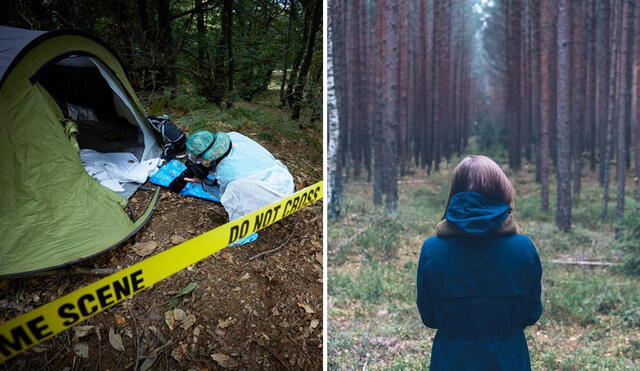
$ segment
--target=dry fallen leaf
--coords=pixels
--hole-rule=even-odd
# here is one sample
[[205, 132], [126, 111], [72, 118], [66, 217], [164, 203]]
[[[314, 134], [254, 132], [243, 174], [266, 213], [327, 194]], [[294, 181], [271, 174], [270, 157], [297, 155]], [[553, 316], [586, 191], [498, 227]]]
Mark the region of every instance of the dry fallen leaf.
[[122, 339], [120, 335], [115, 333], [112, 327], [109, 330], [109, 341], [110, 343], [115, 349], [123, 352], [124, 351], [124, 347]]
[[185, 319], [181, 326], [184, 330], [186, 330], [190, 327], [196, 322], [196, 318], [195, 315], [191, 314], [189, 314]]
[[218, 320], [218, 326], [223, 329], [228, 327], [234, 323], [234, 321], [230, 316], [229, 318], [222, 320]]
[[316, 261], [321, 265], [323, 265], [323, 258], [322, 254], [316, 254], [315, 257]]
[[224, 354], [220, 353], [213, 353], [215, 354], [211, 354], [212, 359], [219, 363], [228, 361], [230, 358], [230, 357]]
[[319, 324], [319, 320], [315, 319], [313, 319], [310, 324], [311, 328], [316, 328]]
[[244, 274], [240, 279], [241, 280], [245, 280], [250, 278], [250, 274], [248, 272]]
[[175, 347], [171, 353], [171, 356], [175, 359], [180, 362], [182, 359], [183, 352], [181, 347], [177, 346], [178, 347]]
[[211, 354], [212, 359], [216, 361], [221, 367], [226, 368], [234, 367], [238, 364], [233, 359], [226, 355], [221, 353], [213, 353], [215, 354]]
[[125, 317], [120, 314], [115, 314], [115, 320], [117, 324], [121, 326], [126, 324], [126, 320]]
[[186, 239], [181, 236], [177, 235], [173, 235], [171, 238], [171, 243], [175, 245], [182, 243], [186, 241]]
[[85, 336], [95, 328], [95, 326], [78, 326], [74, 327], [74, 334], [75, 338], [79, 338]]
[[312, 241], [311, 239], [311, 244], [319, 250], [322, 250], [322, 244], [318, 241], [314, 239]]
[[32, 348], [32, 352], [33, 351], [36, 353], [41, 353], [45, 352], [49, 350], [49, 348], [42, 346], [36, 346]]
[[158, 245], [157, 242], [153, 241], [150, 241], [146, 242], [138, 242], [134, 244], [132, 248], [136, 254], [142, 257], [149, 255], [152, 251], [156, 249]]
[[313, 314], [311, 313], [315, 313], [311, 306], [305, 303], [298, 303], [298, 306], [304, 309], [306, 313]]
[[186, 313], [181, 309], [177, 308], [173, 310], [173, 316], [175, 320], [175, 321], [182, 322], [186, 317]]
[[74, 353], [80, 357], [84, 358], [88, 358], [89, 356], [89, 348], [88, 344], [84, 343], [78, 343], [73, 346], [74, 352]]
[[165, 312], [165, 322], [169, 328], [169, 329], [173, 331], [175, 323], [174, 315], [173, 314], [173, 310], [170, 310]]
[[157, 349], [147, 356], [147, 357], [141, 366], [139, 370], [140, 371], [146, 371], [150, 369], [152, 367], [158, 356]]

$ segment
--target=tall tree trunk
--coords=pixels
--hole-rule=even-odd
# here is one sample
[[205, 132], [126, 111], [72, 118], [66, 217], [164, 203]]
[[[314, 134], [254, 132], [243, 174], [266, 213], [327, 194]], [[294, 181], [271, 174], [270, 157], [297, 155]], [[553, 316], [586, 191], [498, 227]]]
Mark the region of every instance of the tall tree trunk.
[[162, 50], [162, 75], [168, 85], [173, 86], [176, 84], [175, 57], [170, 17], [169, 0], [158, 0], [157, 6], [158, 26], [159, 35], [157, 44], [158, 50]]
[[550, 3], [554, 3], [553, 0], [541, 0], [541, 30], [542, 34], [541, 41], [541, 91], [542, 95], [541, 106], [540, 136], [541, 168], [541, 208], [544, 212], [549, 209], [549, 179], [550, 137], [549, 132], [551, 116], [551, 100], [550, 71], [552, 42], [551, 39], [551, 28]]
[[[635, 80], [635, 118], [634, 147], [635, 158], [634, 191], [634, 197], [637, 202], [640, 202], [640, 37], [636, 37], [636, 41]], [[636, 28], [640, 28], [640, 24], [636, 24]], [[636, 13], [639, 13], [636, 9]]]
[[[293, 106], [293, 93], [296, 82], [299, 69], [302, 63], [309, 40], [309, 36], [311, 29], [311, 25], [315, 6], [311, 1], [302, 2], [304, 16], [303, 27], [303, 34], [294, 58], [291, 72], [285, 95], [285, 104], [289, 106]], [[349, 36], [345, 31], [349, 24], [349, 20], [343, 20], [341, 28], [344, 33], [345, 40]], [[346, 54], [346, 49], [344, 51]]]
[[233, 101], [234, 61], [232, 43], [233, 15], [233, 0], [223, 0], [222, 19], [222, 30], [226, 47], [226, 75], [227, 79], [226, 94], [226, 108], [232, 107]]
[[335, 219], [340, 216], [341, 209], [342, 179], [342, 173], [338, 153], [342, 150], [346, 150], [340, 148], [340, 131], [337, 96], [335, 92], [334, 76], [332, 31], [332, 23], [330, 20], [327, 27], [327, 108], [328, 138], [327, 159], [329, 180], [327, 192], [328, 200], [328, 218]]
[[289, 0], [289, 14], [287, 28], [286, 44], [284, 53], [283, 76], [281, 81], [280, 92], [280, 106], [284, 106], [285, 92], [285, 87], [286, 85], [289, 60], [289, 51], [291, 47], [291, 37], [292, 25], [295, 18], [296, 12], [296, 4], [298, 0]]
[[572, 173], [573, 193], [578, 197], [581, 190], [581, 169], [582, 165], [581, 156], [584, 132], [586, 128], [584, 124], [585, 118], [584, 114], [585, 110], [586, 73], [585, 64], [586, 59], [584, 38], [585, 30], [585, 4], [582, 2], [578, 3], [573, 3], [574, 21], [573, 29], [572, 56], [573, 60], [571, 64], [573, 67], [573, 81], [571, 87], [572, 92], [571, 111], [571, 129], [573, 169]]
[[292, 119], [297, 120], [300, 116], [301, 107], [302, 107], [303, 94], [309, 69], [311, 65], [312, 58], [315, 50], [314, 48], [316, 40], [316, 35], [321, 25], [322, 19], [322, 0], [316, 0], [313, 10], [313, 18], [311, 26], [311, 30], [307, 46], [307, 49], [304, 60], [301, 66], [293, 93], [293, 106]]
[[619, 37], [618, 26], [620, 22], [618, 18], [620, 15], [619, 7], [614, 5], [613, 10], [613, 22], [610, 22], [612, 39], [610, 41], [611, 49], [609, 65], [608, 96], [608, 102], [607, 117], [605, 131], [605, 144], [603, 160], [604, 165], [603, 172], [603, 193], [601, 215], [602, 220], [606, 219], [608, 212], [610, 174], [610, 165], [613, 149], [613, 130], [615, 123], [615, 101], [618, 76], [616, 72], [619, 58], [617, 49]]
[[432, 53], [431, 51], [432, 59], [431, 83], [432, 99], [431, 105], [432, 111], [430, 121], [431, 136], [430, 147], [433, 149], [430, 151], [432, 155], [429, 161], [428, 171], [430, 171], [433, 163], [433, 168], [437, 171], [439, 170], [440, 158], [441, 126], [443, 126], [441, 122], [441, 112], [443, 109], [440, 102], [444, 93], [440, 88], [440, 80], [442, 80], [442, 71], [441, 62], [442, 56], [440, 52], [442, 48], [441, 38], [442, 30], [442, 2], [438, 1], [433, 3], [433, 30], [431, 34], [432, 38]]
[[537, 1], [532, 4], [531, 15], [531, 51], [532, 55], [531, 62], [531, 79], [532, 85], [531, 87], [532, 123], [533, 138], [535, 151], [536, 175], [536, 182], [542, 183], [542, 166], [541, 129], [541, 98], [542, 94], [541, 85], [541, 58], [539, 57], [542, 52], [541, 43], [541, 30], [540, 19], [541, 3]]
[[140, 22], [141, 35], [142, 35], [141, 42], [145, 42], [147, 38], [149, 30], [148, 15], [148, 5], [147, 0], [136, 0], [137, 4], [138, 15]]
[[386, 8], [387, 16], [386, 67], [387, 83], [385, 89], [385, 93], [388, 104], [385, 110], [385, 120], [383, 123], [383, 139], [382, 143], [383, 159], [383, 172], [384, 176], [383, 187], [385, 195], [385, 212], [387, 216], [393, 217], [397, 216], [397, 171], [398, 162], [397, 141], [398, 113], [398, 79], [399, 75], [398, 30], [398, 4], [394, 1], [386, 1]]
[[589, 145], [590, 169], [593, 173], [596, 169], [597, 159], [597, 146], [596, 142], [597, 136], [597, 106], [598, 102], [597, 98], [597, 82], [596, 51], [596, 28], [597, 0], [591, 0], [588, 5], [589, 9], [587, 33], [588, 37], [588, 55], [587, 62], [588, 66], [587, 81], [587, 98], [586, 102], [587, 110], [587, 120]]
[[[377, 105], [375, 109], [376, 122], [374, 126], [374, 151], [375, 155], [374, 172], [373, 200], [375, 205], [382, 205], [382, 201], [384, 188], [384, 180], [383, 127], [385, 121], [383, 117], [386, 113], [387, 108], [386, 93], [384, 90], [387, 84], [387, 72], [385, 63], [379, 63], [375, 66], [378, 70], [376, 81], [376, 97]], [[377, 60], [384, 62], [387, 58], [387, 51], [388, 35], [386, 31], [387, 24], [386, 15], [387, 6], [386, 2], [391, 0], [376, 0], [376, 38], [378, 47]]]
[[621, 42], [622, 48], [621, 53], [621, 57], [623, 61], [623, 75], [621, 83], [621, 97], [623, 105], [618, 124], [618, 155], [616, 177], [617, 182], [616, 223], [615, 235], [616, 239], [622, 238], [622, 230], [620, 225], [623, 217], [625, 205], [625, 191], [626, 169], [627, 149], [630, 143], [626, 141], [630, 134], [629, 130], [631, 120], [632, 88], [633, 74], [635, 38], [636, 6], [635, 1], [629, 0], [625, 0], [623, 4], [624, 9], [623, 14], [624, 19]]
[[406, 137], [408, 114], [407, 110], [408, 98], [408, 64], [407, 31], [407, 18], [406, 9], [407, 5], [405, 0], [399, 0], [399, 30], [398, 34], [399, 42], [399, 58], [398, 65], [399, 69], [398, 80], [398, 95], [397, 99], [399, 108], [398, 123], [398, 134], [397, 149], [400, 172], [401, 175], [406, 175], [407, 170], [406, 151], [407, 149], [404, 141]]
[[571, 68], [570, 63], [571, 41], [570, 18], [570, 5], [569, 0], [559, 0], [558, 29], [558, 71], [557, 124], [557, 204], [556, 225], [563, 231], [569, 231], [571, 227], [571, 200], [570, 177], [570, 84], [569, 80]]
[[[605, 188], [605, 171], [608, 165], [605, 159], [606, 156], [608, 125], [609, 98], [611, 82], [609, 78], [610, 70], [610, 31], [611, 27], [610, 16], [611, 9], [608, 1], [598, 1], [598, 8], [596, 14], [596, 66], [598, 78], [597, 80], [598, 90], [597, 108], [598, 132], [599, 173], [598, 178], [601, 186]], [[606, 208], [603, 208], [601, 215], [602, 220], [606, 217]]]
[[199, 81], [198, 85], [198, 93], [203, 96], [208, 96], [212, 86], [212, 80], [207, 48], [207, 39], [204, 15], [202, 8], [202, 0], [195, 0], [194, 9], [196, 13], [197, 45], [198, 43], [198, 60], [197, 64], [198, 66], [197, 77]]

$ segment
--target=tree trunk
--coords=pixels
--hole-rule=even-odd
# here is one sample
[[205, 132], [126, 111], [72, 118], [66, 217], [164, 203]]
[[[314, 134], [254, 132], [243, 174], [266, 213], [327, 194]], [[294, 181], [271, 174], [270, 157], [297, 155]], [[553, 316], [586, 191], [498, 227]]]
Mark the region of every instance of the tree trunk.
[[572, 92], [571, 111], [571, 129], [573, 169], [572, 174], [573, 192], [576, 196], [580, 196], [581, 186], [581, 173], [582, 162], [581, 155], [583, 143], [583, 138], [586, 127], [584, 124], [585, 118], [585, 108], [586, 74], [585, 63], [586, 59], [584, 38], [585, 30], [585, 4], [581, 2], [579, 3], [573, 3], [574, 18], [572, 52], [573, 80], [571, 87]]
[[613, 22], [610, 23], [612, 39], [610, 41], [611, 49], [609, 65], [609, 72], [608, 104], [607, 117], [605, 131], [605, 144], [603, 160], [604, 165], [603, 172], [603, 192], [601, 216], [602, 221], [606, 219], [608, 212], [610, 173], [610, 162], [613, 150], [613, 128], [615, 124], [615, 105], [616, 89], [618, 77], [616, 70], [619, 58], [617, 48], [619, 36], [618, 27], [620, 12], [618, 7], [614, 6], [613, 11]]
[[[386, 86], [387, 82], [386, 67], [385, 63], [379, 63], [375, 66], [378, 71], [376, 82], [376, 98], [377, 104], [375, 110], [376, 121], [373, 128], [374, 134], [374, 153], [375, 155], [374, 172], [373, 200], [375, 205], [382, 205], [383, 192], [384, 188], [383, 157], [383, 134], [382, 129], [384, 122], [383, 116], [386, 111], [386, 96], [383, 90]], [[376, 37], [378, 48], [377, 59], [382, 62], [386, 61], [387, 55], [387, 34], [386, 29], [387, 25], [386, 16], [386, 0], [376, 0]]]
[[536, 174], [536, 182], [542, 183], [542, 168], [541, 129], [541, 98], [542, 94], [541, 85], [541, 61], [540, 54], [542, 53], [541, 42], [540, 9], [540, 2], [536, 2], [532, 4], [531, 15], [531, 51], [532, 55], [531, 62], [531, 80], [532, 84], [531, 88], [532, 124], [533, 137], [535, 152]]
[[624, 74], [621, 83], [621, 97], [623, 105], [620, 114], [618, 132], [618, 155], [616, 176], [617, 180], [616, 225], [615, 234], [616, 239], [620, 239], [622, 236], [621, 224], [624, 212], [625, 204], [625, 191], [626, 169], [627, 149], [629, 145], [626, 139], [631, 135], [628, 130], [632, 118], [631, 113], [633, 70], [634, 60], [636, 8], [635, 1], [627, 0], [623, 3], [624, 10], [623, 15], [624, 19], [621, 42], [622, 48], [621, 59], [622, 57]]
[[540, 64], [541, 70], [541, 91], [542, 95], [540, 115], [541, 115], [540, 125], [541, 179], [541, 209], [546, 212], [549, 208], [549, 181], [550, 135], [549, 135], [551, 107], [550, 64], [552, 63], [550, 54], [552, 46], [551, 37], [551, 20], [549, 8], [553, 0], [542, 0], [541, 5], [541, 60]]
[[136, 0], [137, 4], [138, 15], [140, 22], [141, 35], [142, 35], [141, 41], [144, 43], [147, 38], [147, 34], [149, 30], [148, 15], [148, 7], [147, 0]]
[[392, 217], [397, 217], [397, 177], [398, 155], [397, 147], [398, 109], [398, 87], [399, 67], [398, 38], [399, 34], [398, 29], [398, 4], [394, 1], [386, 1], [386, 8], [387, 16], [386, 67], [387, 83], [385, 87], [385, 93], [388, 104], [385, 111], [383, 126], [383, 139], [382, 143], [383, 159], [383, 188], [385, 195], [385, 215]]
[[232, 43], [233, 15], [233, 0], [224, 0], [223, 3], [221, 28], [223, 34], [226, 47], [226, 74], [227, 80], [226, 95], [226, 107], [228, 108], [232, 106], [233, 102], [234, 61]]
[[328, 200], [328, 218], [335, 219], [340, 216], [341, 208], [342, 178], [342, 173], [340, 163], [338, 159], [338, 153], [342, 150], [340, 147], [340, 131], [337, 96], [335, 92], [334, 76], [332, 30], [332, 23], [330, 20], [327, 27], [327, 108], [328, 138], [327, 159], [329, 180], [327, 192]]
[[[634, 147], [635, 156], [634, 193], [634, 197], [637, 202], [640, 202], [640, 38], [636, 36], [636, 40], [635, 81], [635, 118]], [[636, 24], [636, 28], [640, 28], [640, 24]], [[636, 9], [636, 13], [639, 13]]]
[[571, 43], [570, 20], [570, 4], [569, 0], [559, 0], [558, 29], [558, 85], [557, 108], [557, 127], [556, 131], [557, 145], [557, 204], [556, 225], [563, 231], [569, 231], [571, 227], [571, 200], [570, 175], [570, 80], [569, 82], [571, 69], [570, 62]]
[[[596, 13], [596, 65], [598, 80], [597, 118], [598, 135], [599, 171], [598, 179], [601, 186], [605, 188], [605, 171], [608, 165], [605, 159], [607, 145], [609, 97], [611, 82], [609, 78], [610, 70], [610, 31], [611, 27], [610, 23], [610, 5], [608, 1], [598, 1], [598, 9]], [[602, 208], [601, 217], [603, 220], [606, 216], [606, 208]]]
[[293, 110], [291, 118], [295, 120], [299, 119], [301, 110], [304, 90], [308, 73], [312, 60], [316, 38], [316, 35], [322, 23], [322, 1], [316, 0], [313, 10], [313, 18], [311, 26], [311, 30], [307, 46], [307, 49], [304, 60], [298, 73], [295, 87], [293, 91]]
[[[291, 72], [285, 95], [285, 105], [292, 106], [293, 102], [292, 100], [295, 84], [297, 80], [297, 75], [303, 59], [304, 57], [305, 50], [308, 44], [311, 25], [313, 16], [314, 8], [311, 0], [306, 2], [302, 2], [304, 16], [303, 27], [303, 33], [301, 42], [299, 44], [296, 54], [294, 58]], [[345, 32], [343, 37], [347, 37], [345, 30], [349, 23], [348, 21], [343, 21], [341, 27], [342, 32]], [[342, 52], [346, 52], [346, 49]]]
[[296, 2], [299, 0], [289, 0], [289, 13], [287, 29], [286, 44], [284, 55], [283, 74], [281, 82], [280, 91], [280, 106], [284, 106], [285, 93], [285, 89], [287, 77], [289, 58], [289, 51], [291, 47], [291, 34], [292, 24], [294, 20], [296, 13]]
[[157, 44], [158, 50], [162, 51], [161, 56], [162, 54], [162, 71], [161, 73], [167, 85], [173, 86], [176, 84], [175, 59], [174, 47], [173, 43], [171, 25], [169, 10], [170, 0], [158, 0], [157, 6], [158, 26], [159, 35]]

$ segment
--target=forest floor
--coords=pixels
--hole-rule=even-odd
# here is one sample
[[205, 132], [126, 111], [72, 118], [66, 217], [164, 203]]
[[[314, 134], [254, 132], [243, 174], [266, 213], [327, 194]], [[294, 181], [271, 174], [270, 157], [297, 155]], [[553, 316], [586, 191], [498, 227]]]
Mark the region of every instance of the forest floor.
[[[253, 243], [227, 248], [183, 270], [119, 304], [64, 332], [7, 362], [0, 369], [78, 370], [83, 369], [170, 369], [201, 370], [225, 368], [254, 369], [321, 369], [323, 321], [322, 258], [323, 215], [320, 201], [259, 232], [259, 239]], [[298, 191], [322, 179], [322, 123], [314, 122], [300, 130], [297, 122], [289, 120], [289, 112], [277, 107], [277, 90], [269, 90], [250, 103], [238, 101], [232, 108], [223, 111], [180, 89], [176, 97], [141, 97], [153, 113], [167, 113], [186, 130], [238, 131], [261, 143], [289, 168]], [[134, 252], [135, 243], [153, 241], [157, 246], [152, 254], [157, 253], [227, 222], [227, 214], [220, 204], [183, 196], [164, 190], [149, 223], [136, 235], [124, 243], [96, 257], [67, 268], [55, 271], [49, 276], [0, 280], [0, 323], [4, 321], [97, 280], [95, 276], [73, 275], [71, 268], [123, 268], [145, 259]], [[130, 201], [135, 211], [142, 209], [151, 192], [139, 190]], [[185, 288], [192, 289], [169, 311], [171, 299]], [[253, 259], [254, 255], [281, 246], [278, 251]], [[123, 350], [116, 349], [111, 338], [121, 338]]]
[[[420, 171], [399, 180], [399, 215], [395, 221], [384, 217], [381, 209], [372, 204], [372, 186], [362, 181], [352, 181], [345, 185], [342, 220], [329, 222], [328, 283], [329, 287], [328, 312], [328, 343], [329, 369], [373, 369], [377, 370], [428, 369], [432, 342], [436, 331], [422, 325], [415, 303], [415, 275], [420, 249], [425, 239], [434, 234], [436, 224], [441, 218], [449, 191], [451, 171], [461, 158], [454, 158], [429, 177]], [[640, 276], [629, 275], [617, 267], [588, 267], [551, 263], [555, 259], [577, 259], [620, 262], [629, 254], [628, 249], [614, 241], [612, 223], [598, 221], [601, 191], [595, 182], [595, 174], [585, 176], [582, 194], [573, 201], [573, 227], [571, 233], [561, 233], [554, 225], [555, 208], [546, 213], [540, 211], [539, 187], [534, 180], [534, 166], [527, 164], [517, 174], [505, 169], [516, 189], [515, 213], [517, 221], [536, 244], [543, 266], [544, 312], [540, 321], [525, 331], [534, 370], [637, 370], [640, 366]], [[609, 216], [613, 215], [615, 199], [610, 205]], [[556, 190], [552, 190], [550, 199], [554, 205]], [[506, 163], [504, 156], [498, 156], [497, 163]]]

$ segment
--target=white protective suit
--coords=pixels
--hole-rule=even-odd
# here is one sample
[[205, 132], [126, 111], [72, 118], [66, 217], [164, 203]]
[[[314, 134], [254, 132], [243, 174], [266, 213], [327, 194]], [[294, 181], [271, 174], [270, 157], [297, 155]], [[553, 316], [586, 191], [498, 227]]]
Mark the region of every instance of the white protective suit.
[[219, 162], [213, 172], [220, 186], [220, 200], [229, 216], [229, 220], [233, 220], [292, 194], [294, 190], [293, 179], [286, 166], [276, 159], [272, 154], [259, 144], [251, 139], [237, 132], [228, 132], [231, 143], [231, 152]]

